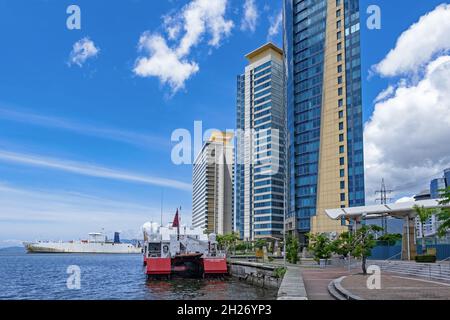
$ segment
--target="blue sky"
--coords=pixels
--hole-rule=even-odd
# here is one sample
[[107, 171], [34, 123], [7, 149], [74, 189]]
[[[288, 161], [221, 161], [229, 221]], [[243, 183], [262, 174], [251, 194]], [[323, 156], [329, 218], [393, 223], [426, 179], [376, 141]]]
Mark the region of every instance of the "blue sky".
[[[192, 167], [188, 165], [175, 166], [171, 160], [171, 134], [175, 129], [183, 128], [193, 131], [194, 121], [203, 121], [203, 128], [233, 129], [235, 125], [236, 75], [242, 72], [246, 64], [244, 55], [271, 39], [281, 47], [281, 35], [276, 27], [282, 1], [269, 0], [253, 2], [256, 11], [244, 10], [244, 0], [218, 0], [226, 5], [222, 15], [219, 5], [217, 16], [212, 16], [199, 38], [187, 39], [185, 32], [186, 23], [180, 15], [193, 1], [126, 1], [0, 0], [0, 140], [0, 242], [10, 243], [14, 240], [33, 240], [37, 238], [69, 239], [82, 237], [89, 232], [104, 228], [108, 231], [121, 230], [129, 233], [137, 231], [142, 223], [151, 220], [159, 221], [161, 196], [164, 191], [164, 222], [170, 221], [177, 206], [182, 206], [182, 220], [189, 224], [191, 211], [191, 184]], [[423, 15], [435, 9], [442, 1], [381, 0], [363, 1], [361, 2], [364, 112], [365, 121], [369, 120], [374, 109], [374, 99], [392, 83], [395, 87], [404, 76], [384, 77], [376, 74], [369, 79], [369, 69], [384, 59], [388, 52], [395, 47], [398, 37]], [[177, 67], [196, 69], [191, 75], [177, 80], [177, 85], [160, 80], [168, 74], [173, 77], [174, 70], [162, 70], [159, 77], [150, 75], [155, 73], [154, 65], [145, 59], [144, 71], [135, 71], [141, 58], [150, 58], [155, 35], [163, 38], [172, 54], [178, 47]], [[366, 18], [365, 9], [370, 3], [379, 5], [382, 11], [382, 30], [368, 30], [364, 27]], [[74, 44], [83, 39], [92, 43], [97, 51], [78, 64], [70, 60]], [[66, 9], [71, 3], [81, 7], [81, 30], [68, 30], [66, 26]], [[182, 39], [192, 40], [186, 52], [181, 53]], [[419, 189], [426, 184], [426, 173], [413, 188]], [[173, 37], [169, 38], [169, 28], [179, 28]], [[408, 187], [397, 197], [410, 195]], [[144, 48], [139, 49], [140, 38]]]

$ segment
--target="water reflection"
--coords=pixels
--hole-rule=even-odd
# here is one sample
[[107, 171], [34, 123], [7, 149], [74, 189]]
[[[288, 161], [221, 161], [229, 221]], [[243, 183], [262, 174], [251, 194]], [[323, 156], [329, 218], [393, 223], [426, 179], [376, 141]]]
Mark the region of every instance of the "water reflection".
[[149, 293], [154, 299], [167, 300], [237, 300], [268, 299], [274, 299], [276, 295], [276, 291], [254, 287], [231, 277], [224, 279], [175, 279], [160, 281], [162, 280], [148, 280], [146, 284]]

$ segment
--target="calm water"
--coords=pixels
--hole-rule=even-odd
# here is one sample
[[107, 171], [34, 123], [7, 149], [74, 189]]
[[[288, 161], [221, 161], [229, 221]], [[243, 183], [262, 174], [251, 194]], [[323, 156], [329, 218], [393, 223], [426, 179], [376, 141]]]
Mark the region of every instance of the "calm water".
[[[42, 299], [59, 300], [77, 299], [96, 300], [116, 299], [127, 300], [161, 300], [198, 299], [213, 300], [217, 299], [234, 300], [275, 299], [276, 291], [257, 288], [234, 279], [216, 279], [202, 280], [182, 279], [167, 281], [147, 281], [142, 264], [142, 257], [138, 255], [66, 255], [11, 253], [0, 253], [0, 299], [23, 299], [38, 300]], [[67, 280], [69, 276], [66, 269], [73, 264], [81, 268], [81, 290], [67, 290]]]

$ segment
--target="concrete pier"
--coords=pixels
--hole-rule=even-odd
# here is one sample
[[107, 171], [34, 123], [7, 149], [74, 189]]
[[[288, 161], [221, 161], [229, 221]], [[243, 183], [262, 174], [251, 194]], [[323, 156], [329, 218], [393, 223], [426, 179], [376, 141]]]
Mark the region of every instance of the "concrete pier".
[[301, 268], [296, 266], [288, 266], [287, 271], [282, 281], [279, 289], [278, 296], [277, 300], [308, 300], [303, 279], [302, 275]]

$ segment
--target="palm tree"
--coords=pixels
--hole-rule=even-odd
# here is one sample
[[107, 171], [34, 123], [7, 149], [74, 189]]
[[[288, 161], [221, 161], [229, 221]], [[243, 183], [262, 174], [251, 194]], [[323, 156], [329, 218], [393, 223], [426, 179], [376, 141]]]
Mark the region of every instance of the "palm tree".
[[427, 221], [435, 212], [433, 209], [426, 208], [422, 206], [415, 205], [413, 208], [417, 214], [418, 218], [421, 223], [422, 239], [422, 254], [425, 254], [426, 249], [425, 236], [425, 224]]

